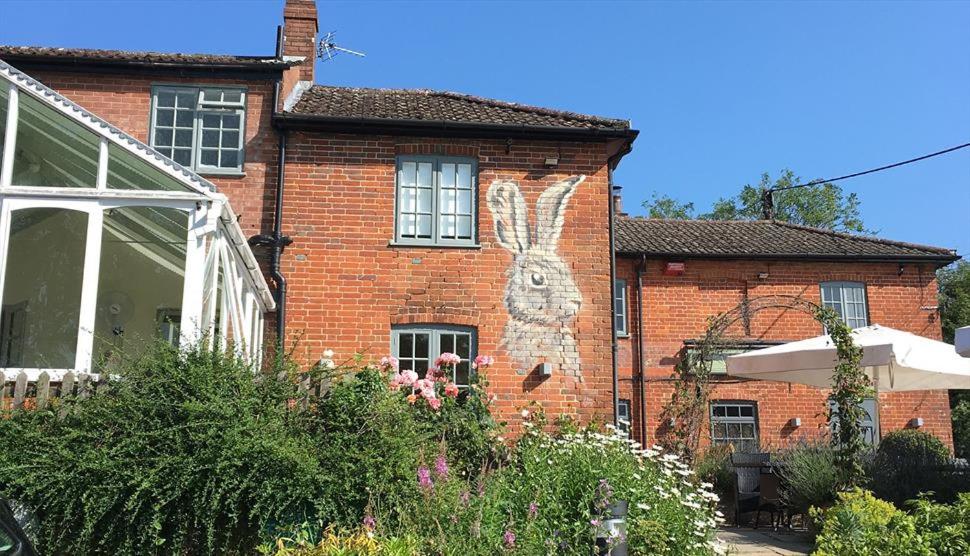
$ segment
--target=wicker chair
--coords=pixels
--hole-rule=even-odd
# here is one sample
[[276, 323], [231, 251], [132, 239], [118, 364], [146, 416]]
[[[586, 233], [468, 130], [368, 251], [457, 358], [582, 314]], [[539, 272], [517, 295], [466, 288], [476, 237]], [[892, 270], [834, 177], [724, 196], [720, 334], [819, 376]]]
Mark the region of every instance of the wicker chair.
[[735, 512], [735, 524], [740, 527], [740, 517], [742, 513], [757, 512], [762, 509], [761, 490], [761, 474], [762, 466], [770, 461], [770, 453], [732, 453], [731, 462], [735, 470], [735, 490], [734, 494]]

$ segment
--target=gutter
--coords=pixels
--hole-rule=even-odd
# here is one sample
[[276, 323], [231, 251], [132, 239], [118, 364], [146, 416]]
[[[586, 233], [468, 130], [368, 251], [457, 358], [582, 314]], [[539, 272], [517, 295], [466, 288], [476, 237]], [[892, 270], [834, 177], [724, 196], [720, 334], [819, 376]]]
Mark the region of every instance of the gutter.
[[400, 135], [490, 138], [520, 138], [581, 141], [605, 141], [615, 139], [625, 139], [631, 143], [640, 132], [630, 129], [570, 128], [547, 126], [530, 126], [425, 120], [323, 116], [288, 113], [274, 114], [274, 123], [284, 128], [302, 130], [374, 135]]
[[821, 255], [817, 254], [807, 255], [762, 253], [756, 254], [708, 254], [665, 252], [627, 251], [616, 251], [619, 256], [647, 257], [661, 259], [704, 260], [750, 260], [755, 259], [764, 260], [800, 261], [841, 262], [849, 261], [856, 262], [916, 263], [936, 262], [946, 265], [962, 258], [958, 255], [947, 255], [903, 256], [897, 257], [877, 255], [834, 255]]
[[613, 174], [621, 159], [632, 150], [632, 142], [638, 132], [631, 130], [632, 135], [616, 153], [609, 157], [607, 162], [608, 178], [608, 205], [609, 227], [610, 289], [610, 306], [611, 356], [612, 390], [613, 422], [614, 426], [619, 426], [619, 386], [617, 362], [619, 349], [615, 323], [616, 319], [616, 294], [615, 290], [616, 274], [615, 227], [615, 220], [613, 196], [614, 181]]

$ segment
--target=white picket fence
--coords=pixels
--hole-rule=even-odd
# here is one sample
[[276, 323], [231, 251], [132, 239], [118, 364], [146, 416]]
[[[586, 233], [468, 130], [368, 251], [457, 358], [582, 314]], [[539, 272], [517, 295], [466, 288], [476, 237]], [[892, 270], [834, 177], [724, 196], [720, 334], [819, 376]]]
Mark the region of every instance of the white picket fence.
[[72, 397], [85, 398], [106, 387], [106, 383], [99, 380], [99, 375], [93, 374], [58, 373], [53, 376], [45, 371], [38, 374], [22, 371], [16, 374], [0, 371], [0, 405], [0, 410], [37, 409], [44, 409], [56, 398]]

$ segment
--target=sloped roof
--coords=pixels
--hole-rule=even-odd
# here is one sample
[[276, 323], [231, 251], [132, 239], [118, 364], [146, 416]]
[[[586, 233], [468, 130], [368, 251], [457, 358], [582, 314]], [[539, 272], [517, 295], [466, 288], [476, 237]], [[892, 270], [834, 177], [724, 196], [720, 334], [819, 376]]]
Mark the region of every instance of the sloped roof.
[[626, 120], [587, 115], [483, 98], [459, 93], [417, 89], [392, 89], [356, 88], [315, 85], [305, 90], [288, 113], [294, 115], [328, 118], [422, 122], [435, 122], [535, 128], [560, 128], [587, 131], [630, 132], [630, 122]]
[[725, 221], [653, 219], [623, 216], [618, 216], [615, 221], [615, 244], [618, 253], [685, 258], [750, 258], [836, 260], [923, 260], [950, 262], [959, 258], [954, 251], [949, 249], [894, 241], [868, 236], [848, 234], [776, 221]]
[[198, 67], [228, 69], [271, 70], [277, 71], [302, 63], [302, 60], [293, 59], [281, 60], [272, 56], [244, 56], [217, 54], [193, 54], [75, 48], [0, 45], [0, 57], [12, 63], [23, 60], [35, 62], [64, 63], [94, 63], [137, 66], [164, 67]]

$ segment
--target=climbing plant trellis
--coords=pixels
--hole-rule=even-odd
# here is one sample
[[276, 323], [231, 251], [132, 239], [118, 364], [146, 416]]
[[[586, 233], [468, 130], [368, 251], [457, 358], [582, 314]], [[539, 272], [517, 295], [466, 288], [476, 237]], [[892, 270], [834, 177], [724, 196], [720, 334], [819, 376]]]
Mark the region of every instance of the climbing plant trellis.
[[0, 334], [0, 371], [5, 381], [24, 375], [35, 382], [43, 373], [53, 382], [70, 373], [77, 375], [108, 371], [121, 356], [134, 354], [159, 337], [183, 346], [209, 336], [212, 346], [232, 346], [242, 357], [258, 363], [263, 339], [264, 313], [276, 309], [271, 294], [226, 197], [205, 179], [179, 165], [0, 60]]
[[869, 379], [861, 370], [862, 349], [853, 343], [850, 329], [835, 312], [801, 297], [774, 295], [746, 299], [731, 310], [710, 318], [704, 336], [697, 343], [695, 348], [687, 352], [675, 369], [674, 393], [662, 412], [662, 421], [669, 424], [662, 440], [669, 448], [692, 460], [697, 453], [707, 417], [711, 391], [710, 377], [713, 362], [718, 354], [743, 342], [726, 337], [727, 329], [739, 322], [749, 324], [752, 317], [759, 312], [770, 309], [791, 309], [808, 314], [825, 327], [837, 348], [838, 362], [833, 374], [833, 385], [827, 417], [830, 427], [835, 421], [833, 440], [844, 486], [856, 485], [861, 480], [863, 471], [860, 456], [865, 447], [861, 432], [862, 411], [861, 403], [872, 391]]

